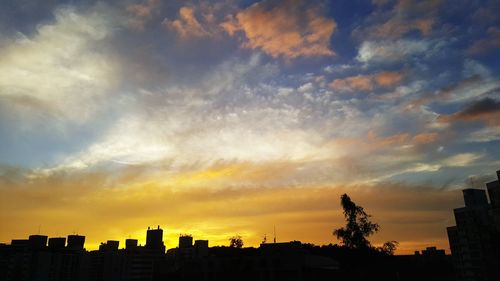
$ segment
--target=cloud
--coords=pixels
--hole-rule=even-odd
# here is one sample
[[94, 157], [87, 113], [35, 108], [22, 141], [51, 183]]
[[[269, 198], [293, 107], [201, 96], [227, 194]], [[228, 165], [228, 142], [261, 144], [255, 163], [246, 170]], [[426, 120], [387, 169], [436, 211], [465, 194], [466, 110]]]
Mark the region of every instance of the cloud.
[[162, 2], [159, 0], [146, 0], [145, 2], [136, 4], [130, 4], [126, 7], [126, 11], [132, 16], [128, 21], [129, 27], [135, 30], [143, 31], [146, 23], [152, 19], [154, 12]]
[[473, 163], [483, 157], [484, 156], [480, 154], [470, 153], [459, 153], [461, 154], [454, 155], [445, 159], [441, 162], [442, 165], [451, 166], [456, 166], [460, 167], [467, 166]]
[[474, 56], [480, 55], [484, 53], [491, 52], [500, 47], [500, 27], [490, 27], [487, 31], [488, 37], [483, 39], [481, 39], [473, 43], [466, 51], [469, 55], [473, 55]]
[[412, 110], [427, 105], [435, 103], [436, 104], [470, 103], [478, 99], [493, 98], [497, 95], [500, 88], [500, 83], [491, 77], [490, 71], [481, 64], [475, 61], [470, 60], [466, 60], [464, 64], [464, 68], [461, 74], [466, 77], [434, 91], [421, 94], [416, 98], [407, 102], [402, 106], [407, 110]]
[[185, 6], [180, 8], [179, 13], [179, 18], [172, 21], [166, 19], [161, 23], [166, 28], [171, 29], [178, 33], [182, 39], [195, 38], [205, 37], [211, 35], [211, 32], [204, 28], [202, 24], [197, 20], [195, 13], [195, 9], [192, 7]]
[[466, 139], [467, 142], [489, 142], [496, 141], [500, 140], [500, 131], [496, 128], [487, 127], [476, 131], [470, 134]]
[[137, 17], [142, 18], [150, 18], [152, 15], [152, 11], [160, 4], [160, 0], [148, 0], [143, 3], [137, 4], [131, 4], [127, 6], [126, 10], [131, 14]]
[[117, 62], [112, 59], [107, 52], [104, 43], [107, 37], [112, 33], [114, 15], [107, 13], [105, 6], [97, 6], [88, 13], [80, 13], [73, 9], [67, 8], [57, 9], [54, 13], [55, 18], [54, 22], [38, 26], [36, 32], [30, 37], [20, 33], [16, 39], [7, 44], [0, 47], [0, 73], [0, 92], [1, 102], [17, 103], [21, 102], [28, 111], [37, 111], [62, 117], [75, 122], [82, 122], [91, 118], [97, 109], [99, 99], [110, 92], [114, 87], [118, 72]]
[[336, 79], [332, 81], [329, 85], [331, 89], [341, 91], [369, 91], [373, 90], [373, 82], [370, 76], [359, 75], [340, 79]]
[[235, 36], [238, 31], [242, 31], [245, 35], [246, 40], [242, 43], [242, 47], [254, 49], [260, 49], [273, 57], [278, 57], [295, 58], [303, 56], [333, 56], [334, 52], [330, 48], [330, 39], [336, 28], [336, 22], [332, 19], [323, 16], [321, 7], [308, 5], [307, 1], [299, 0], [286, 0], [288, 1], [278, 2], [266, 1], [254, 4], [246, 9], [237, 13], [235, 17], [231, 17], [221, 25], [231, 36]]
[[373, 77], [377, 84], [384, 87], [392, 86], [398, 83], [402, 80], [403, 76], [401, 73], [397, 72], [385, 71], [387, 72], [382, 72], [377, 74]]
[[[216, 67], [197, 82], [183, 87], [172, 85], [156, 91], [144, 91], [140, 99], [131, 99], [128, 103], [123, 100], [121, 105], [126, 113], [118, 117], [116, 123], [112, 124], [87, 146], [61, 156], [58, 160], [58, 164], [39, 171], [41, 175], [67, 170], [80, 170], [113, 167], [117, 164], [130, 165], [156, 165], [167, 162], [173, 172], [192, 166], [194, 170], [211, 165], [219, 161], [261, 163], [286, 161], [302, 164], [322, 159], [333, 152], [326, 151], [320, 144], [324, 138], [312, 130], [300, 128], [300, 109], [282, 104], [279, 100], [288, 98], [272, 96], [279, 90], [273, 87], [263, 89], [250, 85], [247, 79], [253, 79], [255, 74], [262, 76], [274, 75], [273, 67], [260, 61], [259, 56], [253, 56], [248, 60], [231, 60]], [[305, 84], [302, 90], [311, 91], [312, 85]], [[228, 100], [232, 102], [232, 110], [226, 104]], [[300, 98], [306, 99], [305, 95], [301, 93]], [[298, 91], [292, 90], [293, 94], [298, 95]]]
[[369, 38], [385, 38], [383, 39], [392, 38], [400, 38], [404, 35], [412, 31], [419, 31], [422, 35], [426, 36], [430, 34], [433, 26], [435, 24], [435, 20], [431, 18], [427, 18], [408, 21], [403, 20], [399, 19], [393, 18], [382, 24], [374, 27], [365, 32], [369, 34]]
[[419, 32], [421, 36], [429, 36], [438, 19], [437, 15], [443, 1], [437, 1], [431, 0], [425, 1], [405, 0], [393, 1], [395, 3], [389, 11], [386, 11], [386, 5], [389, 1], [374, 2], [376, 9], [366, 20], [366, 26], [358, 28], [353, 31], [353, 35], [358, 38], [374, 40], [400, 39], [406, 35], [415, 32]]
[[418, 144], [427, 144], [435, 142], [439, 137], [440, 136], [436, 133], [423, 133], [416, 135], [413, 137], [413, 141]]
[[486, 123], [490, 126], [500, 126], [500, 102], [491, 98], [484, 98], [484, 99], [472, 102], [466, 105], [461, 111], [448, 115], [441, 115], [438, 119], [438, 121], [447, 123], [451, 123], [460, 121], [469, 122], [481, 121]]
[[372, 91], [376, 87], [388, 87], [393, 86], [397, 84], [402, 80], [403, 76], [401, 73], [397, 72], [390, 71], [386, 71], [371, 75], [358, 75], [340, 79], [336, 79], [332, 81], [329, 85], [330, 88], [334, 90], [341, 91], [349, 92], [356, 91]]
[[364, 41], [361, 45], [358, 51], [357, 60], [363, 63], [376, 62], [392, 62], [399, 61], [410, 56], [419, 55], [428, 51], [431, 46], [430, 41], [420, 40], [400, 39], [402, 40], [390, 41]]

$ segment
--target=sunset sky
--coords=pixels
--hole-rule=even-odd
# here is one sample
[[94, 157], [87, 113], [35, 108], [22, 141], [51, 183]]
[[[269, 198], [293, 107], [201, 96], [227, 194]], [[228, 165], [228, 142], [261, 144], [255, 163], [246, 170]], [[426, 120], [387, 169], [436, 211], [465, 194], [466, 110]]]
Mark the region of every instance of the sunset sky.
[[278, 241], [298, 240], [317, 244], [340, 243], [331, 232], [344, 224], [339, 195], [347, 193], [353, 201], [364, 207], [382, 229], [370, 239], [375, 246], [392, 239], [400, 242], [398, 253], [409, 253], [434, 245], [449, 250], [445, 227], [454, 225], [453, 208], [463, 206], [461, 188], [483, 186], [500, 168], [500, 1], [339, 0], [325, 1], [288, 0], [278, 1], [73, 0], [2, 0], [0, 10], [0, 244], [39, 232], [53, 237], [77, 233], [87, 236], [86, 247], [91, 250], [107, 239], [137, 238], [144, 243], [147, 226], [162, 226], [167, 248], [176, 247], [178, 234], [192, 234], [195, 239], [209, 239], [211, 245], [229, 245], [228, 237], [241, 234], [246, 246], [258, 246], [266, 234], [270, 241], [275, 226]]

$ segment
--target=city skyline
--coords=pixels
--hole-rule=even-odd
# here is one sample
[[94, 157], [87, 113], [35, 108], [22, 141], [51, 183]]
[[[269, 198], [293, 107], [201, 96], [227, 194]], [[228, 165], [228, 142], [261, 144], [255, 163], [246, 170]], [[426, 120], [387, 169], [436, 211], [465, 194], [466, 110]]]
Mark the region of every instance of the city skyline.
[[162, 224], [167, 248], [174, 246], [180, 233], [210, 240], [212, 245], [228, 245], [228, 238], [240, 234], [248, 246], [258, 246], [265, 235], [272, 238], [275, 227], [278, 241], [298, 240], [319, 245], [340, 243], [331, 232], [344, 224], [339, 198], [344, 192], [368, 211], [381, 230], [369, 239], [376, 245], [393, 240], [399, 241], [398, 255], [433, 246], [449, 251], [446, 227], [455, 224], [452, 210], [462, 205], [462, 188], [483, 188], [485, 183], [496, 179], [494, 172], [500, 168], [500, 18], [498, 1], [476, 0], [443, 1], [391, 0], [356, 1], [252, 0], [227, 1], [125, 0], [54, 0], [28, 1], [4, 0], [0, 12], [0, 244], [38, 232], [53, 236], [80, 232], [91, 239], [85, 242], [92, 250], [108, 239], [123, 241], [132, 236], [145, 243], [144, 228]]

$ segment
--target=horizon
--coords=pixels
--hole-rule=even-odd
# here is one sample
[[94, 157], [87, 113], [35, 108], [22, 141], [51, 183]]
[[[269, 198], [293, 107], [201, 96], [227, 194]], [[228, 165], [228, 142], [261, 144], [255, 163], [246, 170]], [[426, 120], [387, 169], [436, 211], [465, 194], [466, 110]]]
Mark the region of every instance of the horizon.
[[455, 224], [453, 209], [463, 207], [462, 188], [485, 188], [485, 183], [498, 179], [494, 172], [500, 169], [500, 27], [500, 4], [495, 1], [374, 0], [370, 1], [276, 0], [201, 1], [153, 0], [55, 0], [27, 1], [5, 0], [0, 13], [0, 243], [41, 231], [51, 237], [76, 232], [85, 233], [87, 248], [97, 249], [101, 242], [131, 238], [145, 242], [146, 226], [163, 225], [166, 248], [172, 248], [180, 234], [189, 234], [215, 245], [228, 245], [230, 236], [241, 235], [246, 246], [258, 246], [265, 236], [271, 237], [276, 227], [278, 241], [301, 241], [318, 245], [341, 244], [331, 232], [345, 224], [339, 196], [346, 193], [380, 225], [380, 230], [368, 239], [376, 246], [392, 240], [400, 242], [395, 254], [409, 254], [433, 245], [450, 253], [446, 227]]

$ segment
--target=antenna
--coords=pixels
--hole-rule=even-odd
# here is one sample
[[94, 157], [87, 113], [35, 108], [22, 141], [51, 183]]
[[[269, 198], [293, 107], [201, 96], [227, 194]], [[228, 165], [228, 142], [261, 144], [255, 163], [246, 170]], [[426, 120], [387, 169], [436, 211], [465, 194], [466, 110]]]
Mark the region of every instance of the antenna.
[[38, 234], [40, 234], [40, 230], [41, 226], [39, 223], [38, 230]]
[[274, 243], [276, 243], [276, 227], [274, 224]]

